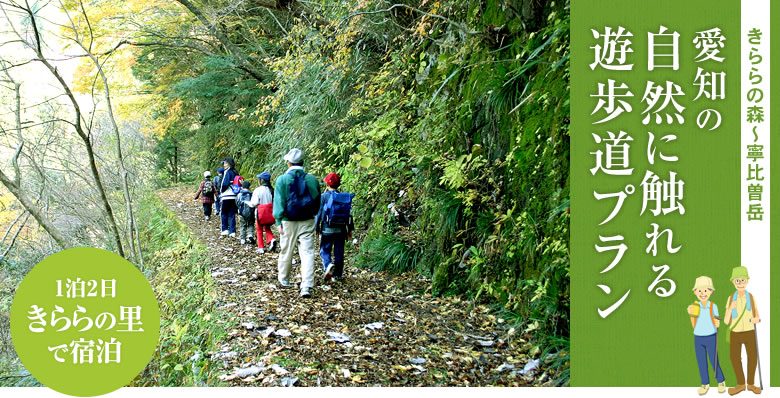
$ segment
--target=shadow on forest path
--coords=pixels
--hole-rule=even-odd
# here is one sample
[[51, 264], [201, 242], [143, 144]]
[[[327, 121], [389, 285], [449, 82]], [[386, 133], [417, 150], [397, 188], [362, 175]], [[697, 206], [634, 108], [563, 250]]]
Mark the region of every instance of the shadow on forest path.
[[428, 291], [429, 281], [415, 273], [397, 275], [354, 268], [348, 252], [343, 281], [323, 282], [320, 258], [316, 259], [316, 284], [310, 299], [299, 298], [297, 284], [300, 280], [298, 260], [293, 267], [295, 286], [284, 289], [277, 283], [277, 253], [261, 255], [255, 253], [256, 246], [242, 245], [236, 238], [219, 237], [219, 217], [214, 215], [208, 223], [204, 220], [200, 201], [193, 201], [194, 189], [174, 188], [159, 193], [163, 201], [208, 249], [211, 257], [210, 272], [217, 285], [218, 309], [227, 332], [225, 340], [218, 343], [221, 352], [209, 353], [215, 367], [222, 367], [220, 379], [236, 386], [276, 386], [293, 384], [297, 386], [365, 386], [506, 385], [511, 386], [550, 385], [551, 376], [544, 368], [523, 372], [533, 360], [527, 353], [531, 347], [501, 319], [497, 319], [483, 306], [471, 307], [471, 303], [454, 297], [434, 298]]

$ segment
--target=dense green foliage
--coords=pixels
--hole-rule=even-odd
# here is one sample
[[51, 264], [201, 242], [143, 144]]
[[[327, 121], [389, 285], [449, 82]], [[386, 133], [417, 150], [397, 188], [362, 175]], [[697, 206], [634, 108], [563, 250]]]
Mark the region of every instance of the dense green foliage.
[[[307, 154], [306, 169], [318, 176], [334, 171], [342, 175], [344, 189], [356, 194], [356, 222], [363, 238], [359, 265], [398, 272], [413, 269], [431, 276], [434, 294], [461, 294], [496, 303], [497, 307], [514, 314], [526, 332], [536, 330], [552, 342], [565, 344], [569, 333], [569, 15], [568, 2], [411, 0], [395, 5], [379, 0], [367, 0], [355, 6], [335, 1], [320, 1], [318, 25], [299, 18], [270, 19], [270, 13], [224, 16], [223, 23], [230, 38], [263, 71], [259, 79], [243, 72], [230, 57], [150, 48], [140, 51], [134, 71], [147, 87], [164, 96], [156, 111], [161, 155], [174, 144], [181, 155], [178, 168], [193, 178], [206, 169], [215, 170], [223, 156], [235, 157], [239, 172], [248, 177], [267, 169], [276, 177], [285, 170], [281, 157], [290, 147], [302, 147]], [[162, 180], [178, 180], [161, 164]]]
[[143, 227], [141, 234], [146, 237], [142, 247], [147, 256], [147, 264], [152, 264], [145, 272], [157, 295], [161, 313], [160, 341], [152, 359], [145, 369], [136, 379], [133, 384], [137, 386], [202, 386], [219, 384], [212, 363], [207, 360], [206, 353], [216, 350], [215, 343], [225, 335], [225, 322], [219, 320], [215, 310], [216, 295], [213, 291], [213, 281], [208, 274], [209, 263], [205, 247], [191, 236], [188, 228], [179, 222], [173, 213], [155, 195], [148, 195], [139, 203], [139, 222]]

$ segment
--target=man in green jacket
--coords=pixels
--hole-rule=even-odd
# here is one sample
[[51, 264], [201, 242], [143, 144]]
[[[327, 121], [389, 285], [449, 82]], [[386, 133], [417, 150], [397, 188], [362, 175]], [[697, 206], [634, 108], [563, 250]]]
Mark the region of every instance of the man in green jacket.
[[[314, 284], [315, 236], [314, 238], [315, 224], [314, 218], [319, 207], [320, 197], [319, 181], [317, 177], [305, 173], [303, 165], [303, 152], [297, 148], [293, 148], [284, 158], [288, 166], [288, 171], [276, 179], [273, 213], [280, 230], [280, 253], [278, 261], [278, 280], [283, 287], [291, 286], [289, 280], [294, 250], [297, 244], [301, 261], [301, 271], [302, 279], [300, 293], [301, 297], [307, 298], [311, 295], [310, 291]], [[311, 206], [300, 208], [294, 221], [288, 211], [288, 205], [292, 205], [290, 189], [295, 180], [296, 176], [303, 177], [311, 200]], [[298, 199], [302, 198], [299, 194]]]

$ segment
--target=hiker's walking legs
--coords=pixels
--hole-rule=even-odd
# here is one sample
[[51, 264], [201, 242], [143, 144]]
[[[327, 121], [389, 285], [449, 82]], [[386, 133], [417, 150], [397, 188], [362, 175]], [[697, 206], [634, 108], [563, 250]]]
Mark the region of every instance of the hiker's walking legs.
[[[714, 351], [710, 354], [710, 350], [708, 346], [714, 345], [714, 335], [712, 336], [694, 336], [695, 352], [702, 385], [710, 384], [709, 371], [707, 360], [708, 353], [712, 362], [715, 362]], [[720, 379], [721, 373], [720, 375], [716, 374], [716, 378]], [[713, 363], [713, 368], [716, 368], [716, 364]]]
[[732, 365], [734, 369], [737, 380], [737, 385], [745, 385], [746, 383], [741, 357], [741, 349], [744, 344], [748, 358], [747, 371], [747, 385], [754, 385], [754, 381], [757, 364], [757, 355], [755, 339], [755, 330], [741, 332], [731, 332], [730, 354]]
[[303, 221], [282, 221], [283, 233], [280, 238], [281, 248], [278, 261], [278, 278], [280, 281], [285, 280], [289, 280], [293, 254], [297, 245], [301, 262], [301, 275], [302, 277], [301, 288], [311, 288], [314, 284], [314, 219]]
[[278, 279], [280, 282], [285, 281], [289, 281], [289, 277], [293, 254], [295, 247], [296, 237], [293, 230], [293, 222], [287, 221], [282, 221], [282, 228], [283, 232], [280, 237], [280, 251], [278, 259]]
[[301, 221], [298, 227], [298, 247], [301, 260], [301, 274], [302, 276], [301, 289], [308, 288], [312, 288], [314, 285], [314, 275], [315, 271], [314, 262], [315, 252], [314, 221], [312, 218], [311, 220]]
[[223, 201], [222, 204], [221, 218], [222, 224], [222, 231], [229, 231], [229, 233], [236, 233], [235, 217], [236, 218], [237, 209], [235, 204], [235, 200], [229, 199]]
[[206, 217], [210, 217], [212, 212], [212, 203], [203, 203], [203, 210], [204, 214]]
[[263, 231], [265, 227], [258, 222], [256, 222], [256, 233], [257, 241], [256, 243], [258, 248], [263, 249], [264, 249], [265, 245], [264, 242]]
[[275, 238], [271, 229], [271, 225], [265, 225], [257, 224], [256, 230], [257, 236], [257, 244], [258, 248], [265, 248], [266, 241], [270, 243]]
[[720, 366], [719, 362], [719, 358], [717, 354], [717, 336], [715, 334], [706, 337], [705, 347], [707, 351], [708, 356], [716, 377], [718, 383], [725, 381], [725, 377]]
[[331, 254], [333, 243], [332, 235], [322, 235], [320, 245], [320, 256], [322, 260], [324, 272], [327, 266], [332, 263]]
[[254, 219], [248, 220], [241, 216], [241, 224], [240, 239], [243, 240], [248, 239], [252, 239], [252, 231], [254, 228]]
[[322, 235], [320, 247], [320, 255], [322, 259], [324, 267], [332, 263], [334, 266], [332, 275], [336, 277], [341, 277], [343, 273], [345, 240], [346, 236], [343, 234], [336, 234], [334, 235]]
[[755, 330], [747, 332], [746, 341], [744, 342], [747, 355], [747, 385], [755, 385], [755, 375], [757, 367], [757, 347], [756, 345]]
[[264, 225], [266, 239], [265, 240], [270, 243], [271, 241], [275, 240], [275, 237], [271, 229], [272, 225]]

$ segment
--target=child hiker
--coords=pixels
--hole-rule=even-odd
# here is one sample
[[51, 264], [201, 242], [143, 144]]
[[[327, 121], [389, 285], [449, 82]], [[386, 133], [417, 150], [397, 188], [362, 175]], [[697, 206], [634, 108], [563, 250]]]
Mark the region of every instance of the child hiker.
[[210, 171], [204, 171], [204, 180], [201, 182], [195, 198], [196, 201], [200, 196], [206, 222], [210, 220], [212, 209], [212, 205], [215, 201], [214, 198], [216, 191], [216, 189], [213, 183], [210, 179], [211, 175]]
[[215, 199], [216, 215], [220, 215], [221, 205], [220, 197], [219, 195], [220, 191], [216, 188], [221, 186], [224, 170], [221, 166], [218, 170], [218, 175], [214, 177], [213, 182], [216, 192], [215, 195]]
[[256, 252], [260, 254], [265, 254], [265, 242], [268, 238], [269, 251], [273, 252], [277, 246], [277, 242], [270, 227], [276, 222], [273, 216], [273, 188], [270, 183], [271, 175], [269, 171], [265, 171], [257, 176], [260, 185], [254, 190], [251, 201], [249, 205], [256, 208], [256, 227], [257, 247]]
[[339, 192], [340, 176], [335, 173], [330, 173], [323, 180], [327, 186], [327, 190], [321, 195], [320, 208], [315, 223], [315, 233], [322, 235], [320, 243], [320, 255], [323, 261], [324, 279], [328, 280], [341, 278], [343, 274], [345, 241], [351, 238], [354, 227], [351, 211], [351, 204], [354, 194]]
[[705, 276], [701, 276], [696, 279], [693, 292], [699, 300], [688, 307], [688, 312], [691, 317], [691, 322], [693, 327], [695, 351], [702, 385], [698, 389], [699, 396], [708, 393], [710, 385], [709, 367], [707, 361], [708, 357], [714, 371], [718, 385], [718, 393], [726, 392], [725, 378], [721, 369], [717, 352], [717, 330], [720, 324], [718, 307], [709, 300], [714, 290], [711, 278]]
[[252, 234], [255, 222], [255, 212], [250, 204], [252, 196], [252, 191], [250, 190], [251, 182], [245, 179], [242, 184], [242, 188], [236, 198], [236, 205], [238, 209], [238, 213], [241, 219], [241, 227], [240, 234], [241, 244], [244, 244], [253, 239]]

